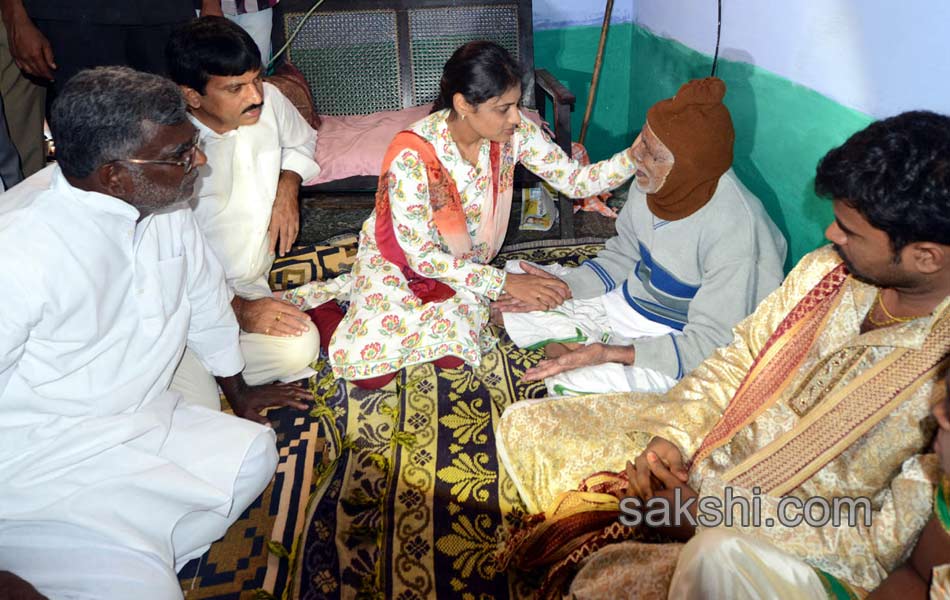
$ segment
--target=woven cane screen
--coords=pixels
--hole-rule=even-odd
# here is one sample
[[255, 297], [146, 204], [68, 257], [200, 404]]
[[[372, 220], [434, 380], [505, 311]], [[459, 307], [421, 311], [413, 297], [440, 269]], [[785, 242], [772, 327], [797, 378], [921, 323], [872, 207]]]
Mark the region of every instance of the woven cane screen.
[[[315, 13], [306, 22], [288, 50], [291, 62], [303, 73], [312, 91], [315, 105], [320, 114], [339, 115], [367, 114], [382, 111], [402, 109], [395, 11], [353, 11], [351, 12]], [[285, 18], [285, 32], [294, 32], [304, 13], [286, 13]]]
[[456, 49], [463, 44], [472, 40], [485, 39], [493, 41], [507, 49], [516, 59], [520, 57], [518, 42], [518, 4], [506, 5], [474, 6], [458, 6], [447, 8], [413, 9], [408, 11], [410, 36], [414, 105], [420, 105], [432, 101], [437, 95], [442, 72], [445, 63]]

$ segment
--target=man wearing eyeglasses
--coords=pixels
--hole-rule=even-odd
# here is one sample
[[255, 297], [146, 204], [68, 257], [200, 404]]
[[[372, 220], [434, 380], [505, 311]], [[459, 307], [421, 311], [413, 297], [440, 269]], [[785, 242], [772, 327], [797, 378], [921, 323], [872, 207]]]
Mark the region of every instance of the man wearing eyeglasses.
[[[197, 129], [199, 144], [209, 161], [198, 168], [197, 192], [192, 205], [199, 226], [225, 270], [227, 282], [234, 295], [232, 304], [241, 329], [241, 348], [247, 364], [244, 375], [248, 382], [291, 381], [312, 374], [309, 366], [319, 352], [319, 334], [306, 313], [272, 296], [267, 280], [276, 252], [286, 253], [295, 241], [299, 227], [298, 193], [300, 182], [318, 175], [320, 169], [313, 159], [317, 135], [296, 109], [274, 86], [263, 83], [260, 53], [252, 38], [241, 28], [222, 17], [203, 17], [173, 32], [166, 49], [170, 76], [180, 87], [188, 105], [190, 119]], [[210, 379], [189, 350], [176, 378], [197, 390], [210, 385]]]
[[[165, 79], [118, 66], [79, 72], [65, 87], [53, 105], [52, 122], [59, 162], [29, 178], [0, 199], [0, 344], [0, 570], [17, 574], [50, 598], [182, 598], [176, 571], [221, 536], [271, 480], [277, 461], [274, 435], [259, 411], [272, 405], [305, 409], [309, 391], [284, 384], [250, 387], [241, 376], [244, 360], [222, 268], [206, 244], [187, 205], [205, 161], [177, 86]], [[187, 345], [219, 382], [238, 418], [184, 399], [171, 383]]]

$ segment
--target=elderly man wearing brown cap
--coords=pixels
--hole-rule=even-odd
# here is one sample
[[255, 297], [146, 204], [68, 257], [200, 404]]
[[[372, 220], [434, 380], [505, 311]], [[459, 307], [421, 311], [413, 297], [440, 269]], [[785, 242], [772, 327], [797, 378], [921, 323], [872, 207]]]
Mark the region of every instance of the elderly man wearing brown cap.
[[531, 311], [534, 307], [500, 304], [507, 333], [521, 347], [546, 347], [547, 359], [525, 373], [524, 380], [545, 380], [549, 393], [556, 396], [617, 391], [664, 392], [718, 348], [731, 341], [731, 328], [752, 311], [759, 302], [782, 282], [786, 242], [759, 202], [732, 171], [734, 132], [728, 109], [722, 104], [726, 85], [717, 77], [686, 82], [674, 97], [658, 102], [648, 111], [646, 123], [630, 151], [637, 164], [635, 184], [617, 221], [617, 236], [607, 241], [603, 252], [576, 268], [547, 268], [570, 285], [573, 299], [552, 311]]

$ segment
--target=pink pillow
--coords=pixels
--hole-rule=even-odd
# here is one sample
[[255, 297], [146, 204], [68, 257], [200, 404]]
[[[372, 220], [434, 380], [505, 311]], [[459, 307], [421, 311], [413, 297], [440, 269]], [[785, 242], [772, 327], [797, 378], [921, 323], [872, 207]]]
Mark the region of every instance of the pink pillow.
[[[365, 115], [343, 116], [319, 115], [322, 123], [319, 129], [315, 159], [322, 170], [315, 179], [308, 181], [304, 185], [314, 185], [356, 176], [379, 176], [383, 158], [390, 143], [397, 133], [430, 114], [432, 103], [397, 111], [387, 111]], [[521, 109], [525, 116], [540, 125], [541, 121], [536, 110]]]
[[394, 136], [431, 112], [432, 104], [395, 111], [387, 111], [365, 115], [343, 116], [320, 116], [322, 123], [319, 129], [315, 160], [322, 169], [318, 177], [304, 184], [313, 185], [355, 176], [379, 176], [384, 155]]

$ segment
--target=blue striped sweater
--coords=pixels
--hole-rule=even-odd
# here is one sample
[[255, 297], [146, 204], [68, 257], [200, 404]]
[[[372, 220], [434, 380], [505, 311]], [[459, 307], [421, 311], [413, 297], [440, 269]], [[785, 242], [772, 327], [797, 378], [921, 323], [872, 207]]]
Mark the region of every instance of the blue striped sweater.
[[706, 205], [694, 214], [678, 221], [664, 221], [652, 214], [647, 207], [645, 195], [633, 187], [617, 221], [618, 235], [608, 240], [601, 254], [564, 276], [575, 298], [593, 298], [621, 286], [629, 307], [647, 318], [678, 330], [679, 334], [636, 340], [636, 366], [652, 368], [674, 378], [680, 377], [694, 368], [716, 348], [732, 341], [732, 328], [753, 310], [761, 300], [781, 283], [786, 250], [785, 239], [765, 211], [761, 203], [729, 170], [720, 180], [714, 195]]

